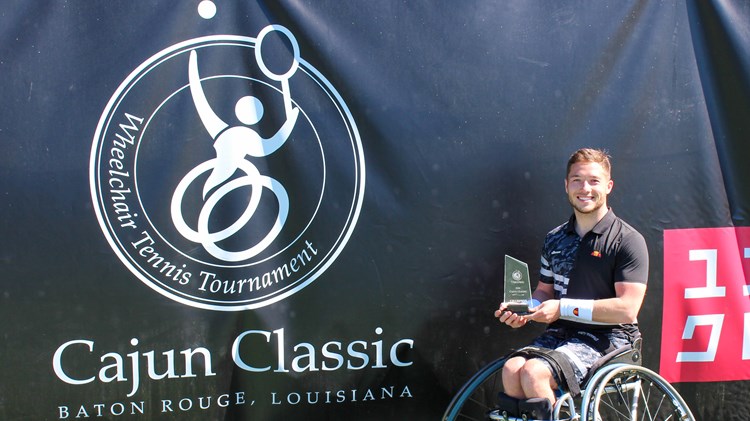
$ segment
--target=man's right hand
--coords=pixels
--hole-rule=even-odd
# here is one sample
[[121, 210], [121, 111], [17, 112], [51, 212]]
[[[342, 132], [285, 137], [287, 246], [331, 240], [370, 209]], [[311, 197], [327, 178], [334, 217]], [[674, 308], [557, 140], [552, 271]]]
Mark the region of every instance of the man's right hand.
[[512, 328], [519, 328], [527, 324], [528, 320], [526, 316], [522, 316], [516, 313], [507, 310], [505, 303], [501, 303], [499, 309], [494, 312], [495, 317], [502, 323], [506, 324]]

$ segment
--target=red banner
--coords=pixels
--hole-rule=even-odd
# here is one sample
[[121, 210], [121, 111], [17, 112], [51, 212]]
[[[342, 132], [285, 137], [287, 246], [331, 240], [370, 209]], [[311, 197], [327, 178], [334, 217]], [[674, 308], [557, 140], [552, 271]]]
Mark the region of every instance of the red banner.
[[700, 382], [746, 380], [750, 379], [750, 289], [747, 280], [750, 270], [750, 228], [721, 228], [664, 230], [664, 299], [660, 374], [671, 382]]

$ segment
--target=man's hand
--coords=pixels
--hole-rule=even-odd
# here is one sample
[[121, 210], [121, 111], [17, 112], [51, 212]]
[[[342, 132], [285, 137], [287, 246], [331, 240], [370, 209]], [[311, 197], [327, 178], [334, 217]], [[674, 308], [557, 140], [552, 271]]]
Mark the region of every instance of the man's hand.
[[560, 318], [560, 300], [551, 299], [543, 302], [536, 307], [530, 309], [531, 313], [524, 318], [536, 322], [548, 324], [552, 323]]
[[501, 303], [499, 309], [495, 311], [494, 316], [498, 318], [500, 322], [505, 324], [513, 328], [518, 328], [523, 326], [527, 324], [528, 320], [527, 316], [523, 316], [512, 312], [507, 309], [505, 303]]

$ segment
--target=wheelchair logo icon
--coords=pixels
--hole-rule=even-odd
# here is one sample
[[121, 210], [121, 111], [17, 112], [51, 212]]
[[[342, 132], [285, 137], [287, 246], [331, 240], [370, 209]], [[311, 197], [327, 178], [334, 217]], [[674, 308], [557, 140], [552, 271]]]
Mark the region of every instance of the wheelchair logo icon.
[[[300, 110], [292, 105], [288, 81], [299, 66], [299, 47], [294, 37], [286, 28], [276, 25], [267, 26], [259, 35], [254, 55], [264, 75], [282, 83], [286, 120], [280, 129], [269, 139], [262, 139], [249, 125], [257, 124], [262, 119], [264, 111], [262, 102], [254, 96], [244, 96], [237, 101], [235, 111], [237, 119], [246, 125], [231, 126], [214, 113], [202, 88], [198, 68], [197, 54], [195, 50], [190, 51], [189, 84], [195, 106], [204, 126], [213, 139], [217, 157], [197, 166], [180, 181], [171, 201], [171, 216], [176, 229], [187, 239], [200, 244], [213, 256], [226, 261], [236, 262], [254, 257], [274, 241], [281, 231], [289, 213], [289, 201], [287, 193], [282, 184], [269, 176], [261, 175], [256, 167], [245, 156], [263, 157], [268, 156], [284, 145], [292, 131]], [[267, 189], [275, 195], [279, 207], [276, 218], [268, 234], [257, 244], [240, 251], [227, 251], [217, 244], [236, 234], [249, 223], [258, 206], [263, 188]], [[244, 211], [234, 223], [220, 231], [210, 232], [209, 223], [212, 212], [221, 199], [238, 188], [251, 186], [251, 196]], [[262, 41], [270, 31], [278, 31], [287, 37], [293, 48], [293, 59], [290, 67], [284, 74], [275, 74], [265, 65], [261, 52]], [[204, 204], [198, 219], [197, 229], [192, 228], [186, 223], [181, 210], [182, 203], [188, 187], [206, 172], [210, 173], [203, 189]], [[227, 182], [238, 169], [244, 176]]]
[[159, 52], [135, 69], [115, 92], [101, 116], [92, 147], [90, 174], [92, 196], [100, 226], [116, 254], [129, 270], [153, 290], [184, 304], [213, 310], [234, 311], [262, 307], [289, 297], [320, 277], [344, 249], [353, 232], [361, 210], [365, 184], [364, 157], [359, 132], [345, 101], [328, 80], [302, 57], [296, 36], [282, 25], [268, 25], [255, 38], [229, 35], [210, 36], [184, 41]]

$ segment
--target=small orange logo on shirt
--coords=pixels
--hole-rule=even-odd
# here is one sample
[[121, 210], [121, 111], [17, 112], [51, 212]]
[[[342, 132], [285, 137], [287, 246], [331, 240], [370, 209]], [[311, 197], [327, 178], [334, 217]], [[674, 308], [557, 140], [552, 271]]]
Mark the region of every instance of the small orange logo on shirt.
[[597, 250], [596, 250], [591, 253], [591, 256], [599, 258], [602, 256], [601, 252]]

